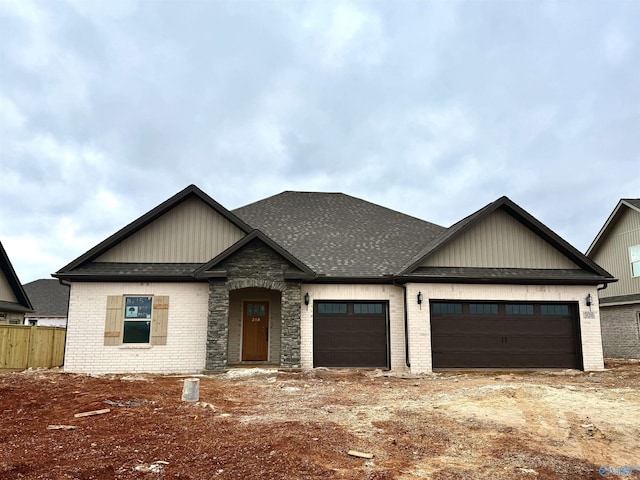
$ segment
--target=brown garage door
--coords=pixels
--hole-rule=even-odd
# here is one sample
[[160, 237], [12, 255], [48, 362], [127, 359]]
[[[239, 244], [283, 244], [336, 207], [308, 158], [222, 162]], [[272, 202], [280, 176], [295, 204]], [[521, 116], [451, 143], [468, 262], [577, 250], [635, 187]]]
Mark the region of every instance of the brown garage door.
[[314, 359], [314, 367], [350, 367], [389, 368], [388, 351], [388, 333], [387, 306], [386, 302], [314, 302], [313, 337]]
[[576, 305], [563, 303], [486, 303], [431, 301], [431, 313], [433, 368], [567, 368], [582, 369], [579, 330]]

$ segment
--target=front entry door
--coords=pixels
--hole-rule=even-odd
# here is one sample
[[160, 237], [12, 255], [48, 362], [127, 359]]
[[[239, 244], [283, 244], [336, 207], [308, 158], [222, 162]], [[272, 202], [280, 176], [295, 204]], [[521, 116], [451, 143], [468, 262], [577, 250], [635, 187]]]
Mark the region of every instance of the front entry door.
[[242, 361], [266, 361], [268, 357], [269, 313], [269, 305], [267, 301], [250, 301], [244, 303], [243, 320], [242, 357]]

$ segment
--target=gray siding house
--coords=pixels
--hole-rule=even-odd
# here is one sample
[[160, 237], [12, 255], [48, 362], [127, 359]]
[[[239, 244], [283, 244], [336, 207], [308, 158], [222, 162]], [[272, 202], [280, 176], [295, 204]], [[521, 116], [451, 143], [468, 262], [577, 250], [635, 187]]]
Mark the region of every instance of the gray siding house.
[[640, 358], [640, 199], [622, 199], [618, 203], [587, 251], [587, 256], [618, 278], [618, 282], [607, 285], [606, 289], [599, 290], [604, 356], [615, 358]]
[[295, 369], [322, 367], [375, 368], [421, 372], [451, 368], [568, 368], [595, 370], [604, 368], [597, 287], [616, 279], [505, 196], [447, 228], [341, 193], [285, 192], [231, 211], [192, 184], [100, 243], [53, 275], [70, 283], [65, 370], [73, 372], [108, 373], [133, 372], [186, 373], [223, 370], [237, 366], [253, 365]]

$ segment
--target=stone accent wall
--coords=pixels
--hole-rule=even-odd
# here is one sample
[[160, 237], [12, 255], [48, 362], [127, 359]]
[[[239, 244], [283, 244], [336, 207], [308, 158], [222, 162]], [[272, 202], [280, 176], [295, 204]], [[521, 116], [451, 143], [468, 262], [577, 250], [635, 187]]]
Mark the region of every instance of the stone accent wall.
[[207, 335], [207, 370], [223, 370], [227, 368], [228, 350], [229, 292], [246, 288], [263, 288], [282, 292], [280, 366], [291, 368], [300, 368], [300, 282], [288, 282], [284, 280], [284, 273], [294, 267], [289, 262], [259, 240], [255, 239], [233, 255], [225, 260], [217, 267], [227, 271], [227, 282], [213, 281], [210, 290], [209, 311]]
[[229, 307], [229, 293], [224, 281], [211, 281], [209, 285], [208, 317], [207, 328], [206, 355], [206, 370], [224, 370], [227, 366], [228, 319]]
[[282, 367], [293, 368], [300, 368], [301, 364], [301, 290], [300, 283], [287, 283], [286, 288], [282, 294], [282, 311], [281, 334], [281, 346], [280, 363]]
[[601, 323], [603, 342], [604, 356], [608, 358], [617, 358], [640, 359], [640, 304], [634, 304], [630, 305], [610, 306], [601, 306], [600, 310], [602, 318]]

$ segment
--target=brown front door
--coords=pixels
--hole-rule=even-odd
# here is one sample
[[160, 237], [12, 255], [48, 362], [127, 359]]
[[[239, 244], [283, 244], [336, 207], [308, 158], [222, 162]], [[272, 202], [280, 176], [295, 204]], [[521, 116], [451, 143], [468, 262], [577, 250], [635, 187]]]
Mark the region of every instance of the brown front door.
[[243, 320], [242, 361], [266, 361], [268, 357], [268, 349], [269, 305], [267, 301], [250, 301], [244, 303]]

